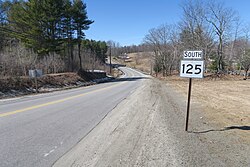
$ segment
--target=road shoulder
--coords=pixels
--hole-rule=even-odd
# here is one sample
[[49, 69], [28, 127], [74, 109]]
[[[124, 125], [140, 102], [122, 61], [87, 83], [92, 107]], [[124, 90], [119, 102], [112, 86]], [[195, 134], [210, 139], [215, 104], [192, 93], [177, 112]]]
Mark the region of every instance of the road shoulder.
[[[85, 166], [239, 166], [247, 166], [247, 159], [246, 155], [237, 159], [230, 158], [236, 156], [246, 154], [246, 149], [242, 152], [235, 148], [230, 146], [230, 140], [238, 140], [231, 138], [226, 140], [227, 132], [203, 133], [194, 133], [201, 129], [205, 129], [212, 125], [206, 124], [206, 118], [199, 119], [205, 115], [199, 110], [203, 110], [198, 104], [192, 103], [192, 112], [190, 122], [190, 133], [184, 132], [185, 112], [185, 100], [182, 96], [178, 94], [170, 87], [155, 79], [148, 80], [132, 94], [107, 115], [99, 125], [95, 128], [73, 148], [56, 162], [54, 165], [59, 167], [68, 166], [76, 167]], [[237, 146], [244, 147], [240, 142]]]

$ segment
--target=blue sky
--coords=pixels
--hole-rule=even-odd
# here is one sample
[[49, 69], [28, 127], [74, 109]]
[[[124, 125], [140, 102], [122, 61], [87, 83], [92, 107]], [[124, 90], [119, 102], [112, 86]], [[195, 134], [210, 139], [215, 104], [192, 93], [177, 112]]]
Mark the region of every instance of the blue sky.
[[[140, 44], [147, 33], [149, 29], [157, 27], [165, 23], [177, 23], [181, 20], [182, 14], [181, 3], [182, 5], [183, 0], [104, 0], [87, 0], [83, 1], [87, 4], [87, 10], [89, 19], [96, 21], [90, 26], [90, 29], [85, 32], [86, 38], [90, 39], [101, 40], [105, 41], [112, 40], [118, 42], [122, 45]], [[250, 22], [250, 0], [218, 0], [225, 2], [225, 5], [232, 8], [238, 12], [243, 22]]]

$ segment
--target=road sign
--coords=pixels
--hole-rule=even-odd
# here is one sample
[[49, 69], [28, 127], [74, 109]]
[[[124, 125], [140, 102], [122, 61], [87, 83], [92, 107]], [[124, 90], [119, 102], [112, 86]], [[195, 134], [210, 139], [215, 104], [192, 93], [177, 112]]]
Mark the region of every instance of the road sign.
[[29, 77], [32, 78], [41, 77], [43, 75], [42, 70], [38, 69], [34, 69], [36, 70], [29, 70]]
[[197, 59], [202, 60], [203, 58], [203, 51], [196, 50], [198, 51], [184, 51], [183, 58], [186, 59]]
[[191, 96], [192, 78], [203, 78], [204, 70], [203, 52], [201, 51], [184, 51], [183, 55], [183, 59], [185, 59], [181, 61], [180, 72], [180, 77], [184, 77], [189, 78], [189, 83], [188, 96], [187, 107], [187, 111], [186, 122], [185, 131], [188, 131], [188, 125], [189, 115]]
[[182, 60], [181, 62], [180, 73], [180, 77], [193, 78], [203, 78], [204, 70], [204, 61], [202, 60]]

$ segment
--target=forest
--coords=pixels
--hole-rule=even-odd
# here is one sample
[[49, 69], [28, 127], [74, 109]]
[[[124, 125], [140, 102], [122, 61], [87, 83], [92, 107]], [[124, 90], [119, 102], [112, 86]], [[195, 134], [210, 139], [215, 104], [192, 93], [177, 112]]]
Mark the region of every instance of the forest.
[[86, 39], [84, 32], [90, 28], [90, 25], [95, 21], [88, 19], [86, 5], [82, 0], [42, 0], [31, 0], [27, 1], [19, 0], [0, 1], [0, 76], [27, 76], [30, 69], [41, 69], [46, 74], [64, 72], [75, 72], [81, 70], [104, 69], [106, 54], [108, 47], [105, 41], [98, 41], [90, 39]]

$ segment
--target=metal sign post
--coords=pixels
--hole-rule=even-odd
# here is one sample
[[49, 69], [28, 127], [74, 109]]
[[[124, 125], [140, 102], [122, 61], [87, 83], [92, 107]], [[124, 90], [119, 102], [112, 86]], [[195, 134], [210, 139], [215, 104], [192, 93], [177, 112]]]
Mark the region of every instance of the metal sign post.
[[188, 131], [188, 127], [189, 113], [190, 107], [191, 93], [192, 82], [192, 78], [189, 78], [189, 87], [188, 94], [187, 109], [186, 122], [185, 131]]
[[189, 85], [188, 94], [187, 109], [186, 122], [185, 127], [185, 131], [188, 131], [189, 112], [190, 110], [191, 93], [192, 83], [192, 78], [203, 78], [204, 72], [204, 66], [203, 53], [202, 51], [184, 51], [183, 58], [184, 60], [181, 61], [180, 72], [180, 77], [184, 77], [189, 78]]

